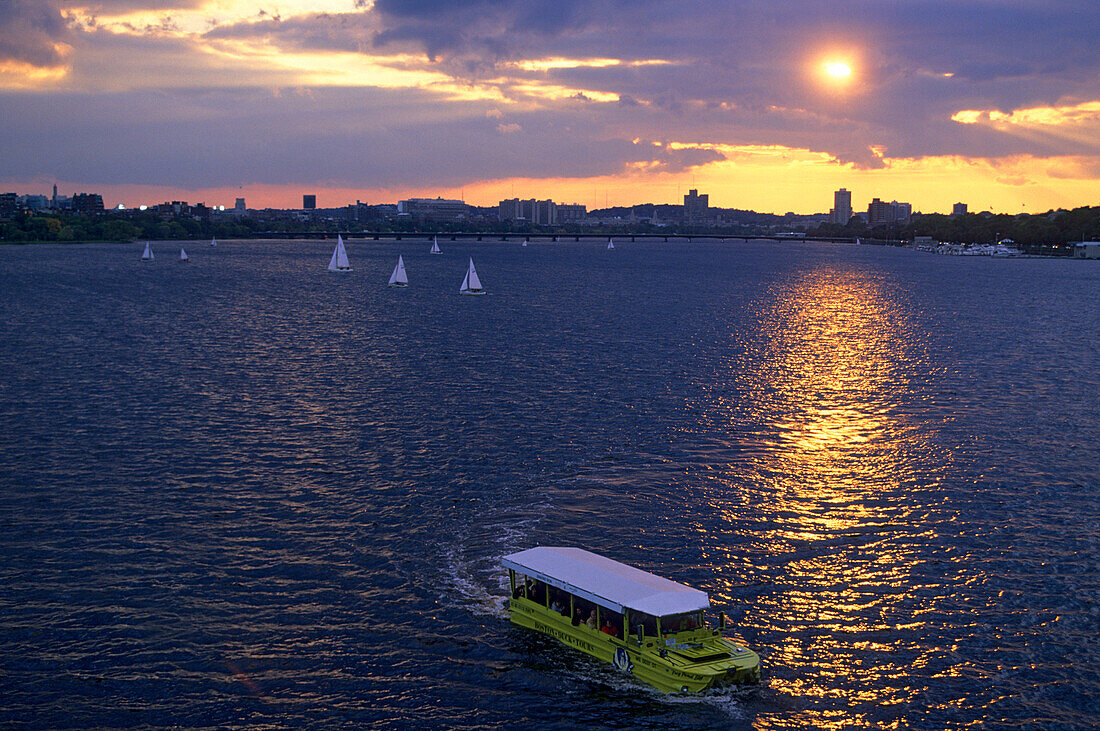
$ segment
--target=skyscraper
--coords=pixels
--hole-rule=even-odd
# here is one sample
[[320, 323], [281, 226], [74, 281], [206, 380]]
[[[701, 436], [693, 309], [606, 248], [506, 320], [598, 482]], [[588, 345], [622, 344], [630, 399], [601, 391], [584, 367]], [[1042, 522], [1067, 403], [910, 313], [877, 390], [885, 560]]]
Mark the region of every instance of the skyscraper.
[[851, 218], [853, 213], [851, 202], [851, 192], [844, 187], [834, 192], [834, 206], [831, 212], [830, 221], [835, 224], [846, 225]]
[[303, 204], [302, 208], [310, 210], [316, 209], [316, 194], [303, 194]]
[[685, 219], [690, 222], [704, 219], [708, 216], [709, 210], [709, 194], [698, 194], [697, 189], [691, 189], [684, 197], [684, 201], [683, 210]]

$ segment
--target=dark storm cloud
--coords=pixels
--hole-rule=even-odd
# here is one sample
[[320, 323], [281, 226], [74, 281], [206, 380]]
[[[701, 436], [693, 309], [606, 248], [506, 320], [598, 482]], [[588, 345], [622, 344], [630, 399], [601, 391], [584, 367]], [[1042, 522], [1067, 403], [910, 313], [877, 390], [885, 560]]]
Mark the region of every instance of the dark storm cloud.
[[[225, 84], [225, 76], [243, 73], [238, 91], [0, 97], [0, 115], [15, 120], [0, 148], [9, 176], [38, 174], [121, 183], [157, 180], [180, 186], [316, 180], [434, 186], [498, 177], [577, 177], [618, 173], [628, 165], [675, 172], [720, 158], [715, 146], [784, 146], [822, 152], [862, 168], [882, 167], [885, 158], [930, 156], [1095, 155], [1097, 146], [1086, 135], [1016, 134], [987, 125], [961, 125], [950, 118], [960, 110], [1016, 109], [1100, 99], [1100, 55], [1093, 50], [1100, 33], [1100, 4], [1070, 0], [1040, 3], [1027, 0], [936, 0], [885, 4], [876, 0], [814, 0], [793, 6], [768, 0], [659, 2], [511, 0], [378, 0], [373, 5], [348, 3], [348, 12], [275, 18], [273, 11], [254, 20], [217, 26], [202, 40], [67, 30], [55, 3], [0, 0], [0, 26], [27, 32], [4, 33], [0, 53], [36, 63], [57, 63], [54, 43], [76, 33], [75, 89], [91, 85], [137, 58], [142, 68], [118, 77], [187, 78], [196, 86]], [[461, 81], [494, 87], [518, 105], [459, 101], [428, 91], [322, 87], [307, 95], [274, 95], [256, 89], [286, 86], [289, 72], [273, 68], [220, 68], [215, 54], [196, 54], [191, 44], [217, 41], [231, 50], [233, 40], [262, 40], [287, 51], [411, 54], [399, 63], [450, 74]], [[812, 70], [830, 52], [851, 57], [857, 75], [846, 93], [829, 88]], [[525, 69], [520, 62], [549, 58], [622, 60], [620, 65]], [[189, 3], [107, 0], [101, 9], [180, 7]], [[567, 90], [556, 98], [531, 96], [540, 84]], [[677, 151], [633, 139], [699, 145]], [[142, 156], [116, 156], [116, 149], [144, 149]], [[132, 110], [121, 123], [114, 119], [118, 109]]]
[[56, 4], [47, 0], [0, 0], [0, 60], [17, 61], [40, 67], [54, 67], [63, 63], [64, 57], [56, 46], [69, 38], [70, 31]]
[[[486, 103], [471, 103], [441, 111], [433, 95], [411, 90], [329, 89], [277, 93], [242, 89], [178, 92], [131, 92], [116, 94], [0, 95], [0, 116], [12, 120], [10, 134], [0, 137], [0, 154], [7, 175], [15, 180], [43, 176], [96, 181], [103, 184], [146, 183], [154, 181], [187, 189], [254, 182], [278, 184], [301, 182], [356, 185], [379, 184], [442, 187], [475, 180], [513, 177], [586, 177], [621, 171], [632, 162], [672, 171], [721, 157], [714, 152], [694, 150], [665, 151], [654, 146], [589, 134], [566, 115], [520, 117], [505, 123], [520, 128], [502, 140], [501, 120]], [[141, 154], [118, 154], [126, 150], [141, 150]]]
[[[378, 0], [369, 11], [234, 26], [213, 31], [217, 37], [264, 36], [287, 47], [370, 51], [374, 49], [426, 53], [433, 68], [473, 81], [502, 75], [619, 95], [625, 105], [644, 102], [666, 114], [663, 124], [676, 128], [682, 115], [703, 115], [723, 142], [799, 145], [831, 151], [840, 158], [873, 167], [882, 161], [868, 152], [870, 145], [884, 146], [891, 155], [1046, 153], [1053, 142], [1026, 141], [959, 126], [950, 116], [962, 108], [1012, 108], [1053, 104], [1064, 98], [1100, 98], [1100, 55], [1093, 50], [1100, 33], [1100, 3], [1078, 0], [1055, 2], [973, 0], [883, 4], [877, 0], [842, 0], [781, 4], [772, 1], [641, 3], [612, 0], [459, 0]], [[812, 77], [811, 66], [830, 49], [855, 56], [857, 83], [848, 95], [835, 94]], [[667, 60], [670, 65], [559, 69], [526, 73], [509, 65], [515, 61], [550, 57]]]

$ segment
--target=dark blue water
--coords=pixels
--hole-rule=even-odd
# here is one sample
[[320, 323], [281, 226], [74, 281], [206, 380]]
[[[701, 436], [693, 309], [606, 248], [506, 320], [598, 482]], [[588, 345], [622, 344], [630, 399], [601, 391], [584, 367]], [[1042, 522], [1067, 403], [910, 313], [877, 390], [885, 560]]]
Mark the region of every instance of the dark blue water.
[[[621, 243], [610, 253], [598, 242], [534, 244], [444, 242], [444, 256], [428, 256], [429, 242], [351, 242], [352, 275], [326, 273], [332, 242], [231, 242], [191, 248], [192, 264], [176, 264], [172, 244], [155, 244], [156, 263], [139, 263], [141, 245], [0, 247], [0, 725], [35, 727], [370, 725], [381, 728], [989, 728], [1080, 729], [1100, 727], [1100, 266], [1096, 262], [940, 257], [890, 248], [772, 243]], [[581, 546], [707, 590], [763, 659], [765, 679], [759, 686], [696, 697], [662, 695], [506, 621], [499, 557], [537, 544]], [[491, 296], [470, 299], [456, 294], [470, 253]], [[400, 292], [384, 286], [400, 252], [411, 286]]]

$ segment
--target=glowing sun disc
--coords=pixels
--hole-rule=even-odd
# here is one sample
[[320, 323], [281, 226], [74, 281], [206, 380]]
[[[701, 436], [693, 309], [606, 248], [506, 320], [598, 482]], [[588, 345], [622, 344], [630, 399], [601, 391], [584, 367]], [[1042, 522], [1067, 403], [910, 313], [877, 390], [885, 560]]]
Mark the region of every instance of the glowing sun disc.
[[852, 75], [852, 69], [847, 63], [835, 61], [826, 63], [825, 68], [826, 73], [831, 76], [837, 78], [846, 78]]

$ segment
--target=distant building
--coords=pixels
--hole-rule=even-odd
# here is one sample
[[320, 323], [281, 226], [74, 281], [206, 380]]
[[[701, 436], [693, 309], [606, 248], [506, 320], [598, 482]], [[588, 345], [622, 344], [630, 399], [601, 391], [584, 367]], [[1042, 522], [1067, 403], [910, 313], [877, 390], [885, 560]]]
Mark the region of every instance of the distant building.
[[587, 210], [584, 205], [576, 204], [559, 204], [549, 199], [541, 201], [534, 199], [521, 200], [517, 198], [500, 200], [497, 209], [497, 218], [502, 221], [525, 221], [540, 225], [556, 225], [563, 222], [581, 220], [585, 218]]
[[586, 218], [587, 212], [585, 204], [557, 204], [557, 211], [558, 223], [564, 223], [582, 221]]
[[834, 192], [834, 206], [830, 213], [830, 222], [835, 224], [846, 225], [851, 218], [853, 213], [851, 201], [851, 192], [844, 187]]
[[952, 210], [952, 216], [962, 216], [968, 214], [968, 207], [966, 203], [954, 203]]
[[898, 223], [903, 224], [908, 222], [912, 215], [912, 209], [911, 204], [897, 201], [887, 202], [882, 201], [875, 197], [869, 205], [867, 215], [867, 224], [872, 226]]
[[47, 210], [50, 206], [50, 199], [43, 195], [30, 194], [20, 197], [20, 203], [27, 209], [36, 211]]
[[523, 218], [521, 202], [518, 198], [500, 200], [498, 207], [498, 218], [502, 221], [514, 221]]
[[533, 223], [541, 225], [555, 225], [557, 222], [557, 206], [552, 200], [548, 199], [543, 201], [536, 201], [534, 205], [533, 216], [531, 220]]
[[92, 215], [104, 212], [104, 205], [100, 194], [95, 194], [77, 193], [72, 198], [72, 209], [75, 213], [83, 215]]
[[237, 197], [235, 201], [234, 210], [238, 212], [242, 212], [246, 211], [246, 205], [245, 198], [241, 197]]
[[311, 210], [316, 209], [316, 194], [303, 194], [303, 203], [302, 208], [306, 210]]
[[1074, 258], [1087, 259], [1100, 259], [1100, 242], [1090, 241], [1092, 242], [1082, 242], [1074, 244]]
[[697, 189], [691, 189], [688, 194], [684, 196], [684, 215], [686, 220], [691, 221], [699, 221], [707, 218], [709, 214], [709, 194], [699, 195]]
[[10, 216], [16, 213], [19, 209], [19, 197], [17, 193], [4, 193], [0, 195], [0, 216]]
[[191, 211], [191, 207], [186, 201], [172, 201], [162, 203], [152, 207], [152, 210], [163, 218], [169, 218], [173, 216], [184, 215], [190, 215]]
[[433, 199], [425, 199], [414, 198], [398, 202], [398, 213], [410, 216], [419, 221], [426, 222], [444, 222], [462, 220], [468, 216], [469, 208], [463, 201], [439, 198]]

